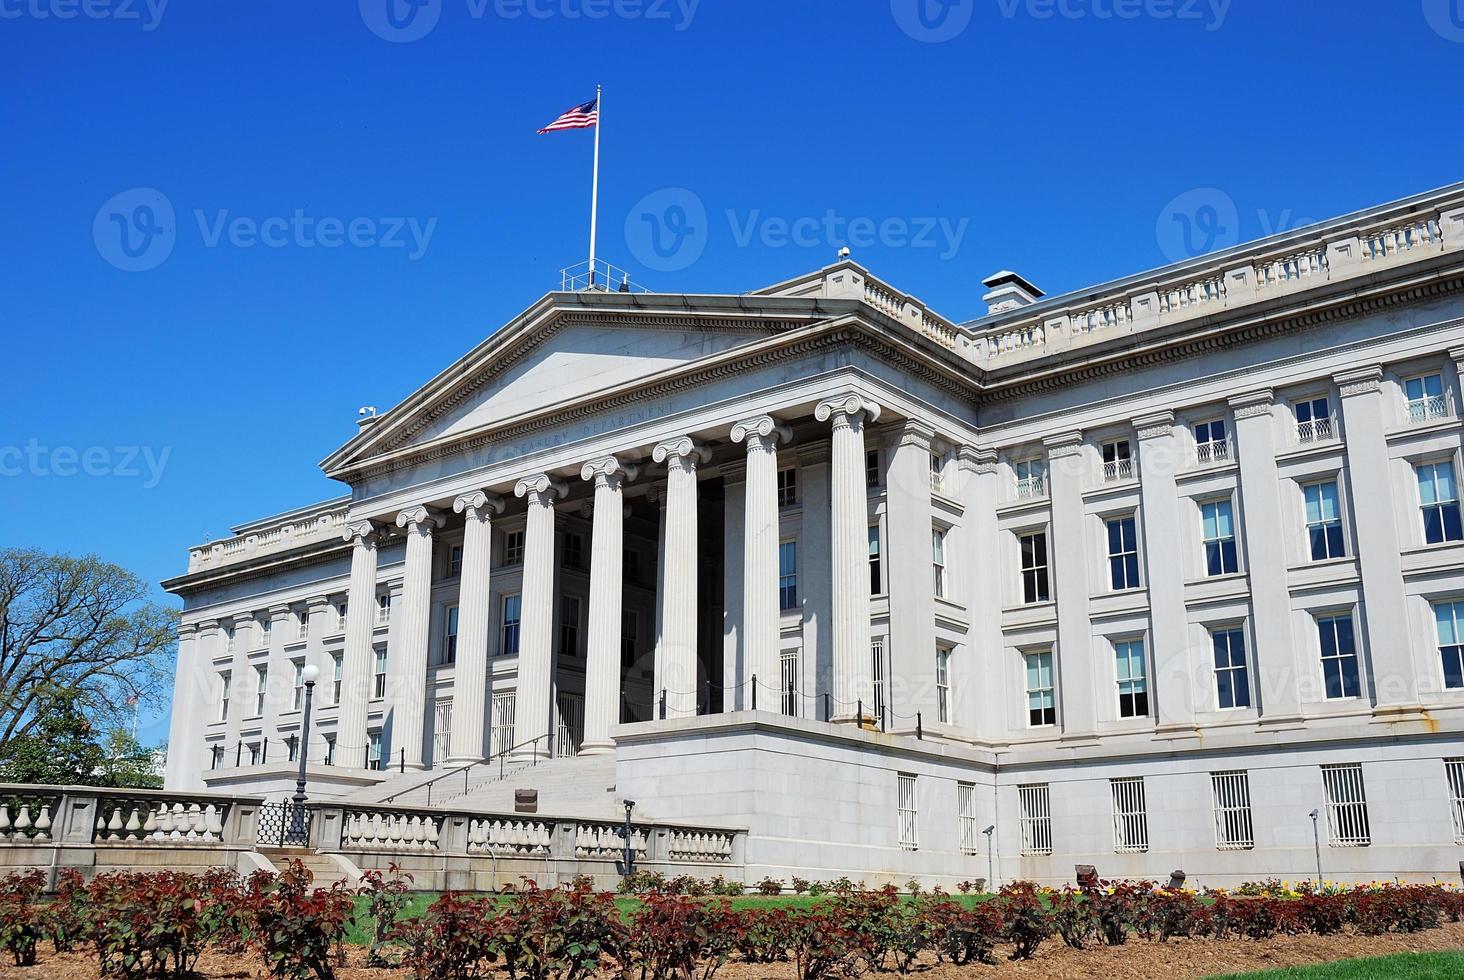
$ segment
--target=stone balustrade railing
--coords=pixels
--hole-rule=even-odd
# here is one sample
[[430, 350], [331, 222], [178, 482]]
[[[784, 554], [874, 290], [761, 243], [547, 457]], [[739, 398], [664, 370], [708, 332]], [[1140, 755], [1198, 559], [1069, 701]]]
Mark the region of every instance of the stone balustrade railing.
[[468, 852], [474, 854], [484, 853], [522, 855], [527, 856], [549, 854], [553, 838], [553, 824], [542, 820], [511, 817], [491, 817], [470, 820]]
[[220, 843], [224, 840], [224, 830], [230, 804], [227, 800], [135, 798], [120, 797], [100, 799], [93, 840], [97, 843], [120, 843], [150, 845], [204, 845]]
[[55, 816], [60, 796], [56, 793], [29, 791], [0, 796], [0, 844], [9, 842], [22, 843], [43, 843], [51, 840]]
[[980, 320], [960, 329], [957, 342], [981, 365], [993, 369], [1285, 296], [1327, 283], [1373, 275], [1385, 268], [1419, 261], [1441, 252], [1464, 249], [1464, 210], [1457, 197], [1441, 203], [1437, 198], [1420, 205], [1416, 214], [1318, 228], [1314, 241], [1291, 235], [1272, 251], [1246, 259], [1220, 255], [1210, 267], [1193, 263], [1172, 278], [1127, 283], [1110, 294], [1090, 294], [1067, 306], [1050, 300], [1039, 304], [1030, 312], [1003, 316], [986, 328]]
[[[586, 822], [578, 824], [575, 833], [575, 856], [585, 858], [604, 858], [613, 859], [623, 854], [625, 849], [624, 824]], [[631, 845], [638, 857], [644, 856], [648, 850], [645, 828], [633, 825], [631, 831]]]
[[259, 528], [224, 539], [190, 548], [189, 573], [236, 563], [260, 556], [287, 551], [307, 545], [340, 540], [344, 530], [348, 509], [348, 501], [333, 501], [305, 512], [293, 514], [272, 525]]
[[346, 811], [342, 846], [349, 848], [433, 852], [439, 849], [442, 818], [426, 812], [384, 811], [352, 808]]
[[728, 832], [673, 830], [669, 833], [668, 854], [671, 860], [684, 860], [708, 863], [731, 860], [735, 835]]

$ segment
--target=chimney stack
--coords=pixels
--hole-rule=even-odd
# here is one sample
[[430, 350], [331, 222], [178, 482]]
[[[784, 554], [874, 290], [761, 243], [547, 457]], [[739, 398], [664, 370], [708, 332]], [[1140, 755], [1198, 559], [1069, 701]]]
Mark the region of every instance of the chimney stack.
[[981, 281], [990, 291], [983, 296], [983, 300], [988, 304], [987, 315], [1001, 313], [1033, 304], [1044, 295], [1042, 291], [1016, 273], [1009, 271], [1000, 271]]

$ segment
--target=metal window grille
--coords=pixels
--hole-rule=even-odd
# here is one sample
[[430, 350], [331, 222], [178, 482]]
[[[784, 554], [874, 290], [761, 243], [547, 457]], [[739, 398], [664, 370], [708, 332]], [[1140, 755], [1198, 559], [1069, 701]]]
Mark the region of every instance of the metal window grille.
[[1125, 777], [1110, 779], [1112, 799], [1114, 827], [1114, 848], [1116, 852], [1146, 852], [1149, 846], [1144, 782], [1143, 777]]
[[515, 744], [514, 739], [516, 697], [515, 693], [494, 694], [491, 709], [492, 731], [492, 753], [496, 755], [510, 748]]
[[1371, 842], [1362, 766], [1359, 764], [1321, 766], [1326, 800], [1326, 811], [1330, 843], [1335, 847], [1368, 846]]
[[958, 831], [960, 848], [963, 854], [972, 855], [979, 853], [978, 842], [979, 838], [977, 824], [974, 783], [958, 782]]
[[882, 717], [885, 705], [885, 643], [883, 637], [874, 637], [871, 644], [871, 670], [873, 710], [873, 717], [877, 719]]
[[1126, 439], [1102, 445], [1104, 482], [1111, 482], [1132, 479], [1135, 474], [1130, 445]]
[[1254, 836], [1247, 771], [1211, 772], [1216, 843], [1218, 849], [1245, 849], [1254, 847]]
[[1018, 786], [1020, 811], [1021, 851], [1022, 855], [1051, 855], [1053, 848], [1049, 784], [1030, 784]]
[[797, 650], [783, 650], [780, 657], [780, 686], [781, 708], [783, 715], [797, 716], [797, 693], [799, 669], [799, 654]]
[[917, 778], [914, 774], [899, 773], [897, 777], [899, 841], [902, 850], [914, 851], [918, 849]]
[[584, 722], [584, 700], [581, 695], [561, 694], [556, 698], [557, 722], [555, 753], [558, 757], [571, 757], [577, 755], [583, 740]]
[[1017, 461], [1013, 466], [1016, 482], [1016, 494], [1019, 499], [1041, 498], [1047, 494], [1046, 477], [1044, 460], [1039, 459]]
[[1407, 415], [1410, 423], [1419, 423], [1452, 416], [1450, 400], [1443, 389], [1442, 377], [1439, 373], [1407, 379], [1404, 384], [1405, 393], [1407, 400]]
[[1448, 782], [1451, 809], [1456, 843], [1464, 843], [1464, 759], [1456, 758], [1445, 760], [1446, 775]]
[[443, 766], [450, 757], [452, 720], [452, 700], [438, 700], [435, 705], [433, 736], [433, 764], [434, 768]]

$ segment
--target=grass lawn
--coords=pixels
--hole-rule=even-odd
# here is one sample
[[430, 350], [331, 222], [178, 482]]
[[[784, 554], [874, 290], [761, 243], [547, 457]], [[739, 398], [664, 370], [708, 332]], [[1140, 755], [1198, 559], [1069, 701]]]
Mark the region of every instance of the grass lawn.
[[1345, 960], [1330, 964], [1230, 975], [1210, 980], [1456, 980], [1464, 975], [1464, 951], [1427, 953], [1407, 953], [1381, 957]]

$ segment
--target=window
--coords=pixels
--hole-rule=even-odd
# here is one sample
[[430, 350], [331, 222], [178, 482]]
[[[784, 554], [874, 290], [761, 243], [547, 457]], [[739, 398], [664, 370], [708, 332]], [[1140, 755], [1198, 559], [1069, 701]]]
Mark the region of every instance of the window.
[[500, 656], [516, 656], [519, 652], [521, 613], [521, 596], [517, 594], [504, 595], [502, 602]]
[[260, 764], [261, 758], [261, 751], [259, 743], [249, 743], [247, 747], [248, 748], [249, 766], [256, 766]]
[[780, 651], [780, 689], [781, 711], [784, 715], [797, 716], [797, 697], [799, 666], [799, 653], [796, 649]]
[[493, 695], [491, 710], [491, 750], [494, 755], [500, 754], [515, 746], [515, 729], [516, 696], [513, 692]]
[[258, 664], [255, 668], [255, 700], [253, 717], [260, 717], [264, 714], [268, 693], [268, 666]]
[[292, 695], [292, 709], [298, 711], [303, 709], [305, 690], [304, 675], [305, 663], [303, 659], [292, 661], [293, 680]]
[[1464, 526], [1461, 526], [1460, 509], [1452, 461], [1418, 465], [1416, 469], [1425, 541], [1430, 544], [1464, 540]]
[[939, 598], [946, 598], [946, 571], [945, 556], [946, 530], [942, 528], [932, 528], [932, 555], [934, 586], [934, 595]]
[[442, 663], [447, 664], [455, 664], [457, 655], [457, 646], [459, 622], [459, 606], [450, 606], [445, 609], [444, 630], [444, 644], [442, 654]]
[[1119, 707], [1119, 717], [1124, 718], [1148, 716], [1148, 707], [1145, 651], [1142, 639], [1115, 643], [1116, 672]]
[[332, 704], [339, 705], [341, 701], [343, 684], [343, 653], [332, 654]]
[[1013, 466], [1016, 482], [1017, 498], [1022, 499], [1043, 497], [1046, 493], [1046, 461], [1039, 457], [1028, 459], [1014, 462]]
[[383, 752], [382, 733], [378, 730], [368, 732], [368, 741], [366, 769], [380, 772], [383, 768]]
[[235, 652], [236, 636], [237, 630], [232, 628], [225, 631], [225, 637], [226, 641], [225, 648], [226, 653], [231, 655]]
[[877, 487], [881, 484], [880, 461], [880, 454], [878, 449], [871, 449], [866, 452], [865, 467], [866, 483], [867, 487]]
[[881, 559], [880, 546], [880, 532], [878, 524], [869, 526], [868, 533], [868, 540], [871, 595], [882, 595]]
[[504, 532], [504, 565], [515, 565], [522, 564], [524, 556], [525, 531], [520, 530]]
[[930, 484], [932, 493], [944, 493], [944, 488], [943, 474], [945, 461], [942, 455], [932, 452], [929, 457], [930, 473]]
[[1213, 576], [1237, 573], [1238, 564], [1231, 503], [1228, 499], [1205, 503], [1201, 505], [1202, 527], [1206, 561], [1206, 575]]
[[442, 767], [450, 757], [452, 721], [452, 701], [447, 699], [437, 701], [434, 707], [433, 750], [432, 764], [434, 768]]
[[579, 569], [583, 567], [583, 536], [577, 533], [565, 533], [563, 541], [563, 549], [562, 560], [564, 567], [572, 569]]
[[1250, 706], [1250, 699], [1245, 647], [1244, 631], [1239, 628], [1214, 629], [1211, 634], [1215, 675], [1217, 706], [1222, 709], [1246, 708]]
[[385, 644], [374, 646], [374, 666], [373, 689], [372, 697], [376, 699], [384, 698], [386, 694], [387, 680], [388, 650]]
[[1135, 474], [1132, 460], [1130, 442], [1126, 439], [1103, 443], [1102, 450], [1104, 481], [1109, 482], [1132, 479]]
[[1434, 609], [1445, 689], [1464, 689], [1464, 602], [1445, 602], [1435, 604]]
[[336, 759], [336, 737], [334, 734], [324, 735], [325, 752], [323, 761], [326, 766], [334, 766]]
[[337, 632], [345, 632], [348, 620], [348, 602], [343, 600], [336, 606]]
[[628, 665], [634, 662], [638, 654], [639, 645], [638, 616], [634, 610], [622, 609], [621, 646], [622, 665]]
[[230, 701], [232, 673], [228, 670], [219, 672], [219, 721], [226, 721], [228, 718]]
[[935, 667], [935, 676], [937, 700], [937, 720], [942, 723], [950, 723], [952, 715], [950, 680], [950, 665], [952, 653], [951, 647], [938, 646], [936, 650]]
[[1140, 588], [1139, 567], [1136, 539], [1136, 522], [1132, 516], [1110, 520], [1106, 522], [1111, 589], [1116, 591]]
[[1029, 784], [1018, 786], [1020, 813], [1021, 855], [1051, 855], [1053, 848], [1049, 784]]
[[579, 640], [581, 624], [581, 601], [579, 597], [568, 595], [561, 596], [560, 609], [559, 654], [565, 657], [575, 657], [579, 655]]
[[584, 725], [584, 698], [580, 695], [561, 693], [556, 697], [556, 732], [553, 750], [556, 757], [572, 757], [578, 754], [583, 741]]
[[979, 853], [977, 819], [974, 784], [967, 782], [958, 782], [957, 788], [958, 820], [958, 838], [962, 854], [973, 855]]
[[879, 719], [883, 717], [885, 702], [885, 642], [883, 637], [874, 637], [871, 642], [871, 671], [873, 711], [873, 717]]
[[391, 605], [392, 600], [390, 593], [382, 593], [377, 596], [377, 624], [385, 624], [390, 621]]
[[1360, 764], [1326, 765], [1321, 767], [1324, 785], [1329, 842], [1334, 847], [1366, 846], [1370, 844], [1370, 830], [1362, 768]]
[[1144, 782], [1142, 776], [1110, 779], [1114, 827], [1114, 848], [1116, 852], [1141, 852], [1149, 850]]
[[1323, 396], [1294, 403], [1298, 440], [1303, 443], [1329, 439], [1333, 437], [1333, 429], [1328, 398]]
[[796, 608], [798, 603], [797, 582], [797, 541], [783, 541], [779, 547], [779, 585], [780, 609], [787, 610]]
[[293, 763], [298, 761], [299, 742], [297, 735], [291, 735], [286, 738], [287, 750], [287, 757], [289, 762]]
[[798, 484], [796, 468], [787, 468], [778, 470], [776, 479], [777, 501], [779, 507], [792, 507], [798, 503]]
[[898, 773], [897, 779], [899, 844], [902, 850], [913, 851], [918, 849], [917, 779], [914, 774]]
[[223, 765], [224, 750], [222, 746], [215, 745], [210, 748], [210, 769], [217, 770]]
[[1254, 836], [1247, 771], [1211, 772], [1215, 832], [1217, 849], [1247, 849], [1254, 846]]
[[1041, 727], [1055, 725], [1055, 696], [1052, 666], [1052, 655], [1050, 651], [1025, 654], [1027, 704], [1030, 727]]
[[272, 623], [269, 619], [260, 621], [260, 641], [259, 646], [264, 649], [268, 649], [271, 645], [272, 631]]
[[304, 640], [308, 639], [309, 625], [308, 611], [302, 610], [295, 613], [296, 631], [296, 636], [297, 640]]
[[450, 578], [460, 577], [462, 572], [463, 546], [459, 545], [454, 545], [450, 547], [447, 565], [447, 576]]
[[1322, 617], [1317, 619], [1325, 693], [1327, 699], [1355, 698], [1361, 694], [1353, 625], [1350, 615]]
[[1226, 422], [1223, 418], [1196, 423], [1193, 428], [1193, 432], [1196, 445], [1196, 457], [1198, 462], [1205, 463], [1227, 460], [1230, 456]]
[[1338, 499], [1338, 490], [1336, 481], [1325, 481], [1304, 485], [1303, 490], [1306, 509], [1306, 519], [1311, 559], [1315, 561], [1344, 557], [1345, 551]]
[[1448, 414], [1441, 374], [1435, 373], [1406, 379], [1404, 383], [1408, 418], [1411, 423], [1423, 422], [1444, 417]]
[[1047, 537], [1045, 531], [1020, 536], [1021, 568], [1023, 602], [1027, 604], [1050, 601], [1047, 548]]
[[633, 583], [637, 583], [641, 580], [640, 561], [640, 556], [637, 551], [628, 548], [623, 550], [622, 561], [622, 568], [625, 581]]
[[1445, 760], [1445, 766], [1453, 825], [1456, 843], [1464, 843], [1464, 759], [1457, 758]]

